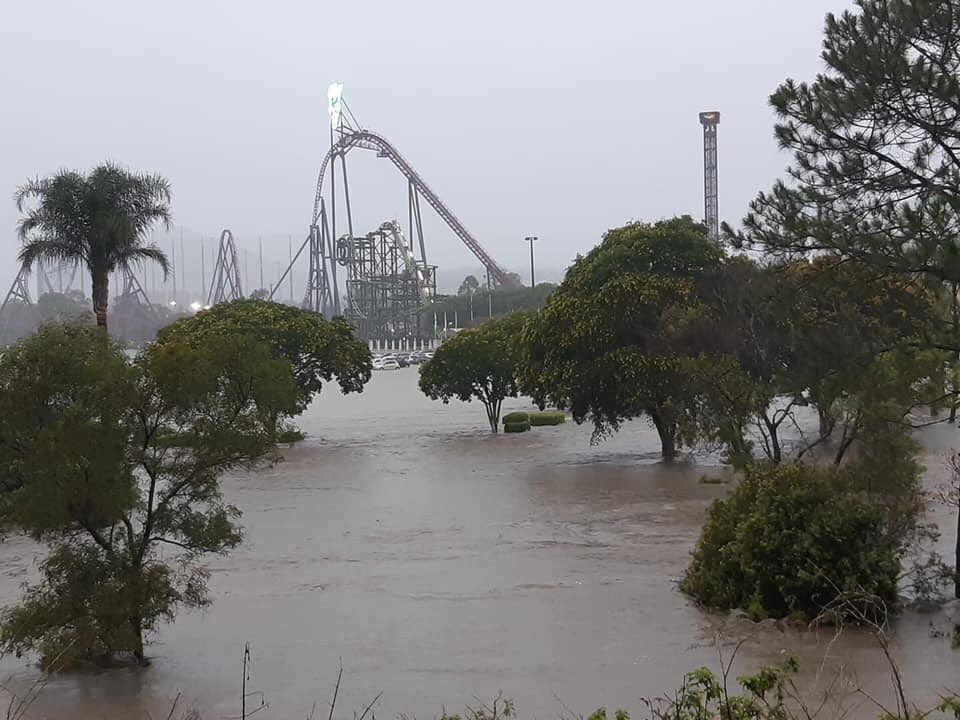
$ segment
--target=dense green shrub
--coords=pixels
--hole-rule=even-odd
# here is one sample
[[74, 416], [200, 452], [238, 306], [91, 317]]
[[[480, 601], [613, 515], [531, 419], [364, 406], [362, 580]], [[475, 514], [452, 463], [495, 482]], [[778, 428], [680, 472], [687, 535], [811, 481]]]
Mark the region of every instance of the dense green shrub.
[[513, 422], [508, 422], [504, 424], [504, 433], [519, 433], [528, 431], [531, 427], [531, 424], [528, 419], [527, 421]]
[[281, 444], [288, 444], [297, 442], [306, 438], [305, 434], [297, 428], [293, 426], [285, 426], [278, 431], [277, 442]]
[[502, 417], [502, 421], [504, 424], [511, 423], [522, 423], [530, 421], [530, 414], [526, 412], [511, 412]]
[[564, 423], [566, 419], [566, 414], [562, 412], [535, 412], [529, 414], [529, 421], [532, 426], [547, 426], [558, 425]]
[[724, 609], [743, 608], [754, 618], [797, 616], [812, 619], [841, 595], [873, 596], [892, 606], [896, 601], [904, 539], [915, 523], [904, 520], [902, 505], [881, 502], [858, 489], [862, 481], [859, 468], [816, 467], [802, 464], [754, 466], [726, 499], [714, 501], [680, 589], [707, 605]]

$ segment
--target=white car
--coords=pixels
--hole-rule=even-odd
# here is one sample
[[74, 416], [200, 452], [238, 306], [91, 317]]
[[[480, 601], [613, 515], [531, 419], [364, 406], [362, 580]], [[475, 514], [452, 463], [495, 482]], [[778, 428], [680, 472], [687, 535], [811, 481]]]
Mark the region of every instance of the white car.
[[389, 358], [385, 358], [380, 361], [379, 369], [384, 370], [399, 370], [400, 366], [397, 360]]
[[377, 370], [383, 370], [383, 359], [379, 357], [374, 357], [372, 360], [372, 369], [376, 371]]

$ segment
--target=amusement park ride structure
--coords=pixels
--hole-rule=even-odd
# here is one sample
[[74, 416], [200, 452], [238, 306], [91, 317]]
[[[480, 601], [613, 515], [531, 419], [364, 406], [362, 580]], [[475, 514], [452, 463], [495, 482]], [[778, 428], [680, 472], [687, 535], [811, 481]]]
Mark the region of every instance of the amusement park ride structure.
[[[321, 160], [308, 235], [268, 294], [271, 300], [281, 291], [305, 250], [310, 264], [301, 307], [327, 316], [344, 315], [355, 327], [358, 337], [387, 347], [414, 347], [434, 340], [420, 316], [436, 294], [436, 266], [428, 263], [422, 223], [421, 198], [485, 267], [488, 286], [514, 287], [515, 281], [490, 255], [405, 158], [381, 135], [360, 125], [342, 98], [342, 84], [336, 83], [329, 87], [330, 147]], [[385, 222], [368, 234], [355, 235], [346, 157], [354, 149], [369, 150], [388, 160], [407, 180], [407, 233], [397, 221]], [[22, 265], [0, 308], [0, 342], [7, 342], [23, 328], [40, 320], [29, 287], [31, 268]], [[243, 298], [237, 249], [231, 230], [222, 230], [206, 306]], [[717, 130], [719, 111], [699, 113], [703, 129], [705, 222], [714, 238], [718, 233]], [[128, 270], [121, 272], [123, 290], [111, 306], [120, 319], [132, 322], [156, 322], [157, 314], [135, 275]], [[32, 269], [36, 274], [37, 297], [47, 293], [69, 293], [79, 275], [82, 286], [83, 272], [76, 263], [49, 268], [39, 264]], [[337, 207], [343, 207], [346, 216], [338, 218]], [[347, 231], [338, 236], [338, 221]]]
[[[485, 267], [489, 284], [510, 287], [515, 283], [394, 146], [382, 136], [360, 126], [341, 97], [342, 85], [333, 84], [328, 93], [331, 128], [331, 146], [320, 165], [309, 234], [274, 287], [271, 297], [277, 293], [305, 249], [309, 257], [309, 273], [302, 306], [328, 316], [342, 314], [351, 320], [361, 338], [374, 341], [395, 340], [415, 343], [422, 340], [419, 315], [436, 291], [436, 267], [428, 263], [422, 225], [421, 197]], [[369, 234], [360, 236], [354, 234], [346, 156], [353, 149], [372, 150], [380, 157], [388, 159], [407, 180], [408, 233], [404, 235], [398, 222], [387, 222]], [[337, 236], [337, 206], [345, 208], [346, 233]], [[346, 298], [342, 300], [338, 267], [346, 271]]]
[[210, 289], [206, 304], [209, 306], [242, 298], [243, 294], [241, 282], [239, 257], [231, 229], [224, 229], [221, 233]]

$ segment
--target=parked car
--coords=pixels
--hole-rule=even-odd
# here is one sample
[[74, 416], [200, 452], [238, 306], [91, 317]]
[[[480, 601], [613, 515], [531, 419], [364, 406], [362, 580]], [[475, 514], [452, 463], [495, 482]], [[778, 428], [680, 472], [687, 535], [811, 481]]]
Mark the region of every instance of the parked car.
[[407, 367], [411, 364], [410, 359], [410, 355], [406, 353], [401, 353], [396, 355], [396, 360], [401, 368]]
[[372, 360], [372, 369], [375, 371], [383, 369], [383, 359], [378, 356], [374, 356]]
[[390, 358], [384, 358], [380, 364], [380, 370], [399, 370], [401, 366], [396, 359]]

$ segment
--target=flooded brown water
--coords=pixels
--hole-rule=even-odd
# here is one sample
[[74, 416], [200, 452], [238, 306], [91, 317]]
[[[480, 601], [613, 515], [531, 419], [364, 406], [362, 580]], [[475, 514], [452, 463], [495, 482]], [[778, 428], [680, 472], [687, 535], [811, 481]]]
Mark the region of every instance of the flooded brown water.
[[[724, 486], [699, 482], [702, 475], [722, 473], [706, 459], [665, 465], [658, 462], [656, 436], [642, 423], [631, 424], [609, 442], [591, 448], [589, 428], [568, 424], [511, 436], [488, 436], [481, 406], [429, 402], [416, 389], [416, 369], [376, 374], [363, 395], [343, 397], [329, 388], [299, 422], [309, 436], [277, 466], [225, 479], [226, 495], [243, 510], [248, 542], [238, 551], [210, 562], [213, 605], [207, 612], [183, 613], [151, 642], [152, 667], [60, 676], [48, 683], [33, 710], [33, 717], [134, 719], [164, 718], [178, 692], [206, 718], [239, 717], [242, 650], [249, 641], [253, 658], [248, 689], [263, 691], [269, 707], [255, 718], [306, 718], [314, 701], [326, 713], [340, 657], [345, 668], [338, 709], [347, 717], [383, 690], [376, 714], [387, 718], [403, 712], [424, 718], [505, 692], [524, 717], [556, 717], [568, 709], [586, 713], [602, 705], [641, 710], [640, 698], [675, 689], [685, 671], [717, 663], [716, 634], [747, 641], [737, 658], [740, 673], [789, 651], [801, 657], [805, 683], [823, 685], [838, 676], [858, 680], [885, 699], [887, 671], [869, 637], [851, 631], [839, 637], [754, 624], [697, 609], [676, 588], [709, 502], [726, 491]], [[922, 700], [947, 688], [960, 689], [960, 651], [951, 651], [948, 639], [931, 637], [929, 626], [946, 630], [940, 617], [909, 612], [895, 624], [895, 647], [910, 689]], [[0, 546], [0, 603], [13, 601], [37, 554], [35, 545], [12, 538]], [[0, 679], [21, 692], [39, 676], [27, 659], [0, 659]], [[942, 473], [940, 454], [953, 444], [957, 430], [939, 427], [926, 436], [932, 473]], [[935, 516], [950, 528], [950, 515], [938, 510]], [[528, 407], [516, 399], [504, 411]]]

